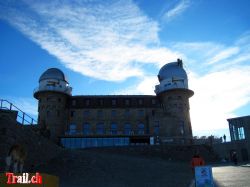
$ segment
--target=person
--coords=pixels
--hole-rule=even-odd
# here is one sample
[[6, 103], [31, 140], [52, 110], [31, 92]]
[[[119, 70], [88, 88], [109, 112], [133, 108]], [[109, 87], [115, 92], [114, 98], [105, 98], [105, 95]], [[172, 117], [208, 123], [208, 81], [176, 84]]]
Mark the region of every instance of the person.
[[204, 166], [205, 164], [205, 163], [204, 159], [200, 156], [198, 151], [196, 151], [192, 158], [191, 162], [192, 172], [194, 176], [195, 171], [195, 167], [198, 166]]
[[226, 141], [226, 137], [225, 133], [223, 137], [224, 141], [225, 143]]
[[234, 151], [232, 154], [232, 159], [235, 165], [239, 164], [238, 163], [237, 157], [237, 153]]

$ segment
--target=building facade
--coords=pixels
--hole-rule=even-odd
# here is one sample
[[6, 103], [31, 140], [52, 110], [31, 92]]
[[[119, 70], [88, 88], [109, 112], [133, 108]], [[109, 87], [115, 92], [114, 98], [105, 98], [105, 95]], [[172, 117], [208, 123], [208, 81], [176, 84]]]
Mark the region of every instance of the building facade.
[[64, 146], [77, 148], [101, 146], [126, 145], [135, 143], [149, 143], [151, 136], [151, 141], [155, 140], [168, 143], [189, 144], [192, 140], [192, 130], [189, 111], [189, 98], [193, 95], [193, 91], [188, 88], [188, 78], [183, 66], [182, 61], [178, 59], [176, 62], [168, 63], [161, 68], [158, 75], [159, 85], [154, 86], [156, 95], [100, 95], [94, 96], [88, 95], [72, 96], [72, 89], [69, 85], [69, 81], [61, 70], [54, 68], [50, 68], [42, 74], [39, 80], [39, 86], [34, 92], [34, 97], [39, 100], [38, 109], [39, 114], [38, 119], [38, 123], [41, 128], [49, 130], [51, 139], [57, 142], [61, 142]]
[[239, 159], [243, 161], [247, 161], [249, 160], [250, 144], [250, 116], [244, 116], [240, 117], [227, 119], [229, 126], [230, 135], [232, 144], [236, 144], [238, 146], [235, 146], [235, 150], [239, 156]]
[[239, 161], [247, 161], [249, 160], [250, 146], [250, 116], [241, 116], [243, 117], [239, 117], [227, 119], [229, 126], [229, 128], [231, 140], [230, 142], [225, 142], [221, 144], [214, 144], [213, 147], [220, 157], [227, 160], [232, 161], [232, 156], [235, 152]]

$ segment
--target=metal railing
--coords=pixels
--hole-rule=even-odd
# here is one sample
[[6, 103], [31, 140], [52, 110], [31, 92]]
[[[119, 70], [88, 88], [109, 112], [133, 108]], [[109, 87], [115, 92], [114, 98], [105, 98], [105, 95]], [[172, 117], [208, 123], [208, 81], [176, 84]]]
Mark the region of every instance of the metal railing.
[[33, 90], [33, 94], [34, 94], [40, 91], [53, 91], [65, 93], [69, 95], [71, 95], [72, 89], [72, 87], [68, 86], [64, 88], [57, 87], [53, 86], [41, 86], [43, 87], [38, 87]]
[[37, 121], [27, 114], [17, 107], [12, 103], [7, 100], [1, 99], [0, 100], [0, 109], [6, 110], [10, 110], [17, 111], [17, 118], [16, 120], [23, 125], [25, 124], [26, 125], [33, 125], [37, 124]]

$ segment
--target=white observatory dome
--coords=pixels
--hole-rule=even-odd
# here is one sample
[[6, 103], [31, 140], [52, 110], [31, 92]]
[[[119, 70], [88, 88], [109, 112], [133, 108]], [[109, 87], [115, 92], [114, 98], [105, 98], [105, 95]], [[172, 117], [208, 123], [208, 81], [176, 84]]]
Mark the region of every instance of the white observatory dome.
[[51, 68], [47, 70], [40, 76], [39, 82], [43, 81], [41, 80], [54, 79], [60, 81], [64, 81], [68, 83], [68, 79], [67, 78], [61, 70], [56, 68]]
[[159, 81], [161, 82], [163, 80], [168, 79], [173, 77], [177, 77], [185, 79], [187, 79], [187, 75], [185, 70], [183, 69], [182, 62], [170, 62], [172, 63], [165, 64], [160, 70], [158, 76]]
[[155, 86], [155, 93], [158, 94], [167, 90], [176, 89], [180, 89], [178, 88], [184, 89], [188, 89], [188, 78], [186, 72], [183, 68], [183, 64], [182, 60], [178, 59], [177, 58], [177, 62], [172, 62], [165, 65], [161, 68], [159, 72], [158, 77], [160, 84]]
[[39, 87], [34, 90], [34, 95], [35, 97], [37, 93], [49, 91], [56, 92], [60, 92], [69, 95], [71, 95], [72, 89], [69, 85], [68, 80], [64, 73], [59, 69], [55, 68], [49, 68], [40, 76], [39, 81]]

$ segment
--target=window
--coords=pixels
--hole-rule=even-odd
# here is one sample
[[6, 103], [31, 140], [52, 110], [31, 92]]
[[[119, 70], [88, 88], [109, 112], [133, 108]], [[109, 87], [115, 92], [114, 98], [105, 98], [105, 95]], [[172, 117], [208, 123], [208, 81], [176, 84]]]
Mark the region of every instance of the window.
[[104, 134], [105, 130], [104, 125], [103, 123], [98, 123], [96, 127], [96, 133], [100, 135], [100, 134]]
[[112, 110], [111, 112], [111, 116], [114, 117], [116, 116], [116, 110]]
[[128, 99], [125, 100], [125, 105], [128, 106], [130, 105], [130, 100]]
[[180, 134], [183, 135], [184, 135], [184, 121], [180, 121]]
[[88, 106], [90, 105], [90, 100], [88, 99], [85, 100], [85, 105]]
[[229, 126], [231, 138], [233, 141], [236, 140], [237, 140], [236, 131], [236, 129], [234, 125], [230, 120], [229, 122]]
[[142, 117], [144, 114], [144, 110], [138, 110], [138, 116]]
[[138, 126], [138, 133], [139, 135], [143, 135], [144, 133], [144, 124], [140, 123]]
[[131, 124], [127, 123], [124, 125], [124, 134], [126, 135], [130, 135], [131, 133]]
[[88, 135], [91, 134], [91, 127], [89, 123], [84, 123], [83, 126], [83, 133], [84, 135]]
[[117, 124], [116, 123], [112, 123], [111, 126], [111, 134], [115, 135], [116, 133], [117, 135]]
[[154, 126], [154, 133], [155, 135], [159, 135], [160, 129], [160, 125], [159, 121], [155, 121]]
[[116, 99], [112, 99], [112, 106], [115, 106], [117, 103]]
[[104, 116], [103, 115], [103, 111], [102, 110], [98, 110], [97, 112], [97, 116], [100, 117]]
[[90, 111], [89, 110], [85, 110], [83, 113], [84, 117], [89, 117], [90, 115]]
[[152, 116], [155, 116], [155, 110], [152, 110]]
[[76, 104], [76, 100], [72, 100], [72, 106], [75, 106]]
[[153, 98], [151, 102], [153, 106], [154, 105], [156, 104], [156, 100], [154, 99]]
[[70, 124], [69, 129], [69, 135], [73, 135], [76, 134], [76, 124]]
[[130, 110], [125, 110], [125, 114], [124, 112], [125, 117], [129, 117], [130, 115]]
[[99, 105], [102, 106], [103, 106], [104, 102], [103, 99], [100, 99], [99, 101]]
[[61, 138], [61, 143], [64, 147], [69, 148], [80, 148], [93, 147], [97, 147], [114, 146], [122, 146], [129, 145], [129, 138], [127, 137], [118, 137], [100, 138], [88, 138], [85, 137], [81, 138]]
[[238, 130], [239, 140], [241, 140], [245, 139], [245, 136], [244, 127], [239, 127]]

